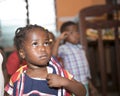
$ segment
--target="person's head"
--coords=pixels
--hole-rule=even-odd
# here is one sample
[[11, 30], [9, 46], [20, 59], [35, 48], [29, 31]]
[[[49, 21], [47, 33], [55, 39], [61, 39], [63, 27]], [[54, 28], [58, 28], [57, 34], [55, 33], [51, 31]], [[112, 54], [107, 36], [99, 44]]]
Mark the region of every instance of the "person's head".
[[1, 45], [0, 48], [3, 52], [4, 50], [4, 49]]
[[29, 65], [40, 66], [46, 66], [49, 60], [50, 60], [51, 54], [51, 49], [49, 43], [49, 38], [48, 31], [42, 27], [37, 25], [29, 25], [25, 27], [21, 27], [16, 30], [14, 40], [14, 44], [16, 47], [16, 48], [18, 51], [22, 59], [25, 59]]
[[51, 45], [52, 48], [54, 46], [55, 38], [54, 34], [52, 32], [48, 32], [49, 36], [49, 41]]
[[69, 34], [65, 40], [66, 41], [74, 44], [78, 44], [80, 40], [80, 33], [78, 31], [78, 27], [77, 23], [70, 21], [66, 21], [68, 22], [64, 22], [61, 26], [60, 31], [62, 33], [67, 31], [68, 33], [69, 31]]

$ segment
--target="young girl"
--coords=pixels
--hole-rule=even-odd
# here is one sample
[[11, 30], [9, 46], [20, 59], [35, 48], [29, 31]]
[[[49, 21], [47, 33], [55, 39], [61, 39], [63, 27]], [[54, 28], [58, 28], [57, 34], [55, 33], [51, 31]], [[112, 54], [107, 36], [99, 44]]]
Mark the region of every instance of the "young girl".
[[86, 92], [86, 91], [82, 84], [73, 79], [73, 76], [66, 71], [67, 70], [62, 69], [59, 65], [51, 56], [51, 48], [50, 46], [48, 32], [43, 27], [36, 25], [29, 25], [27, 26], [22, 28], [18, 28], [15, 34], [14, 41], [16, 47], [21, 57], [22, 58], [26, 60], [27, 64], [28, 65], [23, 66], [14, 73], [11, 78], [9, 83], [5, 88], [5, 89], [9, 95], [16, 96], [70, 96], [70, 93], [74, 93], [77, 96], [85, 96]]

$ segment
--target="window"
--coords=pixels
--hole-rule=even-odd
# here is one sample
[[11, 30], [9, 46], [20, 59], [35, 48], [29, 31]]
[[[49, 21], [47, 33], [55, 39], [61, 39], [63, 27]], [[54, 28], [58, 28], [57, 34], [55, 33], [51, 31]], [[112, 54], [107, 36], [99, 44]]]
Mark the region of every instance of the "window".
[[[14, 33], [17, 28], [21, 26], [25, 26], [26, 24], [27, 15], [26, 4], [25, 0], [1, 0], [0, 3], [0, 14], [1, 12], [0, 19], [0, 46], [7, 48], [9, 47], [13, 47], [13, 41]], [[28, 6], [29, 12], [29, 16], [30, 24], [37, 24], [42, 26], [46, 28], [55, 34], [56, 34], [56, 19], [54, 4], [54, 0], [28, 0], [29, 8]]]
[[25, 2], [22, 1], [21, 3], [21, 0], [4, 0], [0, 2], [0, 14], [1, 12], [0, 19], [0, 29], [1, 33], [0, 40], [0, 46], [7, 47], [13, 46], [13, 41], [14, 33], [17, 27], [20, 26], [24, 26], [25, 24], [26, 15], [25, 4], [26, 6]]
[[38, 24], [43, 26], [47, 28], [51, 31], [54, 32], [56, 29], [56, 23], [55, 19], [56, 21], [55, 17], [56, 19], [55, 15], [54, 0], [29, 0], [29, 11], [30, 23], [35, 24], [37, 23]]

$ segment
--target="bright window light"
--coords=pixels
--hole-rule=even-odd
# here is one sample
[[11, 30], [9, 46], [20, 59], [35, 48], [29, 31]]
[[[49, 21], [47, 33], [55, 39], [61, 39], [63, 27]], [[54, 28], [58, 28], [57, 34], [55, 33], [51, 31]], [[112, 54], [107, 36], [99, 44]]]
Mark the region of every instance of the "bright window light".
[[[0, 0], [0, 46], [7, 47], [13, 46], [13, 39], [15, 30], [19, 27], [27, 25], [26, 21], [27, 17], [26, 3], [25, 0]], [[40, 25], [44, 27], [55, 34], [56, 34], [56, 19], [54, 0], [28, 0], [29, 8], [29, 18], [30, 24], [36, 24]]]
[[51, 31], [54, 31], [55, 33], [56, 29], [56, 20], [55, 22], [56, 18], [55, 20], [56, 16], [55, 13], [54, 0], [28, 0], [29, 2], [29, 11], [30, 23], [33, 24], [38, 24], [44, 27], [45, 27]]

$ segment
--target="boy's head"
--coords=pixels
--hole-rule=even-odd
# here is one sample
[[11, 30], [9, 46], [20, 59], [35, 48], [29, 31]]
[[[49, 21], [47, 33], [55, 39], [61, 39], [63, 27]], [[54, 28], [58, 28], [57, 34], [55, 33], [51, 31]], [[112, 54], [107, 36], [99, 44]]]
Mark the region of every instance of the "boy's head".
[[52, 32], [48, 32], [49, 36], [49, 41], [51, 45], [52, 48], [54, 46], [55, 38], [54, 34]]
[[26, 60], [28, 64], [34, 64], [36, 66], [46, 66], [51, 56], [51, 48], [49, 42], [49, 38], [48, 31], [42, 27], [37, 25], [27, 25], [29, 26], [19, 28], [16, 30], [14, 39], [14, 43], [21, 57], [22, 58]]
[[67, 42], [69, 42], [73, 44], [78, 44], [80, 40], [80, 33], [78, 31], [78, 26], [75, 22], [69, 21], [68, 22], [64, 22], [61, 27], [60, 29], [61, 33], [66, 32], [66, 31], [70, 33], [69, 34], [65, 40]]

